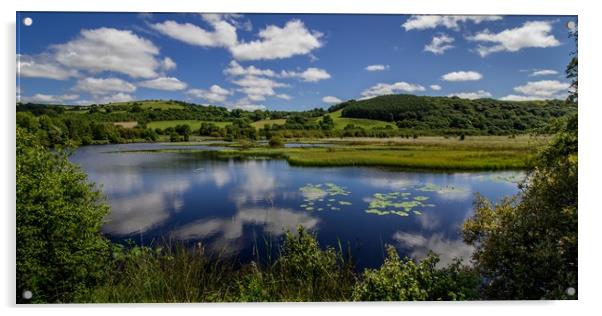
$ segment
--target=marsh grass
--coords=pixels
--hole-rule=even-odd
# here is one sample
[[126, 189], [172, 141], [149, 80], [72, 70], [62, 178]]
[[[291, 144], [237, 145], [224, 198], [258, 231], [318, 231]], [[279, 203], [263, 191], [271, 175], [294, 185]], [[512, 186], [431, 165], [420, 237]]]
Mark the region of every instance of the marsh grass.
[[[472, 269], [458, 262], [441, 269], [434, 268], [439, 258], [431, 253], [423, 262], [416, 262], [407, 258], [401, 260], [392, 246], [388, 248], [388, 257], [380, 268], [357, 272], [349, 246], [345, 248], [340, 243], [336, 249], [332, 247], [321, 248], [314, 234], [300, 227], [296, 232], [287, 232], [277, 246], [278, 256], [270, 257], [269, 252], [248, 264], [240, 264], [236, 260], [222, 254], [208, 255], [200, 245], [190, 248], [179, 242], [163, 248], [137, 247], [114, 247], [113, 260], [108, 279], [101, 286], [78, 293], [75, 302], [114, 303], [164, 303], [187, 302], [312, 302], [366, 300], [438, 300], [477, 299], [478, 276]], [[271, 248], [272, 244], [266, 242], [264, 246]]]
[[[337, 250], [331, 247], [321, 249], [314, 235], [300, 227], [296, 233], [287, 232], [279, 246], [276, 259], [267, 254], [247, 264], [241, 264], [234, 258], [221, 254], [212, 255], [206, 254], [202, 246], [188, 247], [181, 243], [176, 243], [163, 248], [135, 247], [126, 248], [116, 247], [113, 256], [113, 270], [105, 283], [97, 288], [82, 292], [78, 296], [77, 302], [115, 303], [142, 302], [154, 303], [159, 302], [247, 302], [270, 301], [350, 301], [357, 276], [349, 252], [345, 252], [340, 244]], [[266, 247], [274, 246], [266, 243]]]

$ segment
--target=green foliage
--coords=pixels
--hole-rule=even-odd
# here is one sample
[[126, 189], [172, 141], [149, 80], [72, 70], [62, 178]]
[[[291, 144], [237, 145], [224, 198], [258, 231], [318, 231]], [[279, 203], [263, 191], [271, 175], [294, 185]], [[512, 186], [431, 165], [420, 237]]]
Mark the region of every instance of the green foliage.
[[109, 244], [100, 231], [104, 216], [108, 213], [108, 207], [101, 198], [100, 193], [86, 181], [86, 175], [77, 167], [69, 162], [63, 151], [50, 152], [37, 141], [35, 136], [18, 126], [16, 133], [16, 240], [17, 302], [27, 302], [21, 296], [22, 291], [30, 291], [34, 294], [30, 302], [69, 302], [73, 300], [76, 293], [91, 288], [104, 278], [106, 272]]
[[418, 263], [408, 259], [401, 260], [394, 247], [388, 245], [387, 250], [388, 255], [383, 265], [378, 269], [366, 269], [363, 275], [363, 279], [355, 285], [352, 296], [355, 301], [396, 301], [419, 300], [469, 300], [478, 298], [478, 291], [479, 277], [469, 268], [462, 265], [460, 261], [456, 261], [444, 269], [437, 269], [438, 257], [432, 253], [427, 257]]
[[284, 147], [285, 143], [283, 139], [282, 138], [278, 136], [273, 136], [275, 137], [271, 137], [269, 141], [269, 146], [275, 148], [277, 148]]
[[360, 118], [395, 122], [400, 129], [409, 129], [427, 131], [434, 130], [441, 134], [463, 131], [468, 134], [500, 134], [523, 133], [545, 127], [551, 119], [560, 117], [576, 112], [576, 108], [559, 100], [515, 102], [490, 99], [469, 100], [465, 99], [444, 97], [433, 97], [409, 95], [386, 95], [347, 104], [342, 111], [343, 117], [352, 118]]

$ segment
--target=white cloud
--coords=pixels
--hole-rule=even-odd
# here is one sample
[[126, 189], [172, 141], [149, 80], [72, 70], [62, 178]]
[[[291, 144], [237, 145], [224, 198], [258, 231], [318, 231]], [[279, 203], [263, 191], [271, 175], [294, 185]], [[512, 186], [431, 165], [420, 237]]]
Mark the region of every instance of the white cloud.
[[84, 79], [78, 80], [74, 88], [72, 88], [76, 91], [82, 91], [87, 92], [93, 95], [101, 95], [110, 94], [115, 92], [119, 92], [130, 93], [136, 91], [136, 87], [132, 84], [121, 79], [117, 78], [86, 78]]
[[342, 102], [342, 100], [334, 96], [326, 96], [322, 98], [322, 100], [323, 102], [329, 104], [337, 104]]
[[394, 94], [400, 92], [414, 92], [423, 91], [426, 89], [422, 86], [417, 84], [406, 83], [408, 82], [396, 82], [392, 84], [383, 83], [379, 83], [373, 86], [366, 90], [361, 93], [362, 97], [361, 99], [367, 99], [382, 95]]
[[534, 96], [528, 96], [511, 94], [500, 98], [500, 100], [507, 101], [528, 101], [539, 100], [543, 100], [546, 98]]
[[313, 50], [322, 46], [320, 39], [323, 35], [318, 32], [308, 30], [301, 20], [290, 20], [283, 28], [273, 25], [269, 25], [258, 33], [260, 39], [244, 43], [240, 43], [230, 47], [230, 51], [235, 58], [239, 60], [283, 59], [297, 55], [303, 55], [308, 54]]
[[492, 97], [491, 93], [488, 92], [483, 90], [479, 90], [475, 92], [467, 92], [453, 93], [448, 95], [449, 97], [456, 96], [460, 98], [467, 99], [471, 99], [488, 98]]
[[218, 85], [212, 85], [209, 90], [197, 89], [189, 89], [186, 93], [194, 97], [204, 99], [210, 102], [224, 102], [231, 93], [229, 90], [223, 88]]
[[162, 64], [154, 56], [159, 54], [159, 49], [150, 41], [138, 36], [129, 30], [119, 30], [112, 28], [101, 28], [90, 30], [82, 30], [78, 37], [66, 43], [51, 46], [56, 61], [66, 67], [85, 70], [94, 73], [109, 71], [126, 74], [132, 77], [152, 78], [157, 76], [156, 69]]
[[326, 70], [313, 67], [308, 68], [304, 71], [301, 72], [297, 71], [293, 71], [281, 70], [279, 73], [270, 69], [261, 69], [252, 65], [247, 67], [241, 66], [237, 61], [231, 61], [226, 69], [223, 70], [224, 74], [232, 76], [260, 76], [282, 78], [296, 78], [306, 82], [316, 82], [331, 78], [331, 75]]
[[560, 42], [551, 34], [553, 21], [527, 21], [520, 27], [504, 30], [498, 33], [492, 33], [488, 29], [473, 36], [467, 37], [468, 40], [477, 42], [492, 43], [489, 46], [481, 45], [477, 46], [477, 51], [482, 58], [492, 53], [499, 52], [515, 52], [525, 48], [537, 48], [554, 47], [560, 45]]
[[237, 44], [237, 35], [235, 26], [224, 20], [222, 15], [212, 14], [204, 14], [203, 19], [212, 26], [213, 31], [209, 31], [190, 23], [183, 24], [170, 20], [164, 22], [151, 25], [152, 28], [170, 37], [192, 45], [207, 47], [230, 47]]
[[430, 88], [435, 91], [440, 91], [442, 89], [440, 85], [434, 84], [429, 86], [431, 87]]
[[154, 89], [170, 91], [176, 91], [185, 89], [187, 86], [187, 84], [174, 77], [161, 77], [149, 80], [137, 83], [139, 86], [147, 88]]
[[459, 29], [459, 23], [470, 22], [477, 24], [487, 21], [493, 21], [502, 20], [501, 16], [486, 15], [478, 16], [459, 16], [461, 15], [453, 16], [431, 15], [413, 15], [401, 26], [407, 31], [415, 29], [418, 30], [440, 27], [440, 26], [455, 30]]
[[313, 67], [311, 67], [306, 69], [306, 70], [302, 72], [288, 71], [282, 71], [279, 76], [283, 78], [292, 78], [290, 77], [298, 78], [305, 82], [316, 82], [327, 79], [331, 78], [331, 76], [326, 70]]
[[246, 94], [249, 99], [253, 101], [261, 101], [265, 100], [266, 96], [272, 96], [276, 94], [274, 89], [280, 87], [285, 87], [288, 85], [266, 78], [248, 75], [233, 81], [231, 81], [235, 84], [242, 87], [238, 90]]
[[569, 83], [562, 82], [555, 80], [544, 80], [540, 81], [529, 82], [525, 85], [514, 87], [513, 90], [528, 96], [533, 96], [545, 98], [553, 98], [559, 93], [565, 92], [569, 89], [570, 85]]
[[372, 72], [379, 71], [383, 71], [389, 69], [389, 65], [377, 64], [373, 64], [375, 65], [370, 65], [365, 67], [365, 70]]
[[132, 101], [135, 99], [132, 95], [121, 92], [113, 95], [106, 95], [96, 100], [96, 103], [103, 104], [107, 103], [122, 102], [127, 102]]
[[77, 71], [63, 68], [63, 67], [49, 60], [45, 60], [48, 56], [41, 58], [35, 58], [31, 56], [17, 54], [17, 76], [24, 77], [43, 78], [59, 80], [65, 80], [71, 77], [77, 76]]
[[553, 75], [557, 75], [559, 72], [555, 70], [547, 69], [538, 69], [540, 70], [535, 70], [528, 76], [542, 76]]
[[432, 53], [438, 55], [438, 54], [442, 54], [447, 50], [451, 49], [455, 46], [451, 45], [454, 41], [454, 38], [449, 36], [445, 34], [439, 34], [441, 35], [434, 36], [430, 44], [425, 45], [424, 50]]
[[165, 71], [173, 70], [174, 69], [178, 66], [177, 65], [171, 58], [167, 57], [166, 57], [162, 60], [161, 64], [161, 68]]
[[282, 99], [286, 100], [290, 100], [293, 98], [289, 95], [285, 94], [277, 94], [276, 97]]
[[455, 71], [457, 72], [452, 72], [445, 74], [442, 76], [442, 80], [449, 81], [474, 81], [482, 79], [483, 76], [479, 73], [474, 71]]
[[278, 74], [270, 69], [259, 69], [252, 65], [246, 68], [242, 66], [237, 62], [233, 60], [229, 63], [228, 68], [224, 69], [224, 74], [234, 76], [243, 76], [247, 75], [260, 76], [274, 77]]
[[70, 94], [59, 95], [55, 95], [43, 94], [39, 93], [32, 96], [26, 97], [28, 96], [22, 96], [22, 102], [41, 103], [52, 103], [61, 104], [67, 101], [72, 101], [78, 99], [80, 95]]
[[246, 111], [250, 111], [250, 112], [258, 110], [266, 110], [266, 106], [265, 105], [247, 104], [236, 104], [231, 107], [234, 109], [240, 109]]

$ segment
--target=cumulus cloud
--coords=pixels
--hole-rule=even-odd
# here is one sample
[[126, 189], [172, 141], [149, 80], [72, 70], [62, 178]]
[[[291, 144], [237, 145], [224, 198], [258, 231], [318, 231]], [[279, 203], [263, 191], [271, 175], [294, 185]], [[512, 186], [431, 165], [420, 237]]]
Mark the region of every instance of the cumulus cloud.
[[233, 25], [222, 19], [220, 15], [207, 14], [202, 17], [214, 29], [210, 31], [190, 23], [180, 23], [170, 20], [164, 22], [151, 25], [152, 28], [170, 37], [192, 45], [207, 47], [230, 47], [237, 44], [237, 36], [236, 29]]
[[326, 96], [322, 98], [322, 102], [329, 104], [337, 104], [342, 102], [342, 100], [334, 96]]
[[187, 84], [174, 77], [161, 77], [141, 82], [137, 84], [142, 87], [153, 89], [169, 91], [177, 91], [185, 89], [187, 86]]
[[322, 35], [320, 32], [308, 30], [302, 21], [298, 20], [292, 20], [286, 23], [284, 27], [280, 27], [273, 25], [269, 25], [258, 33], [260, 39], [248, 42], [240, 43], [230, 47], [231, 54], [238, 60], [260, 60], [279, 59], [288, 58], [297, 55], [303, 55], [308, 54], [315, 49], [319, 48], [323, 45], [320, 39]]
[[424, 51], [430, 52], [437, 55], [442, 54], [447, 50], [451, 49], [455, 46], [451, 45], [454, 41], [454, 38], [449, 36], [445, 34], [441, 34], [433, 37], [431, 43], [424, 46]]
[[247, 75], [239, 79], [231, 81], [235, 84], [241, 87], [238, 91], [245, 93], [247, 96], [247, 98], [253, 101], [263, 101], [268, 96], [272, 96], [276, 94], [274, 90], [276, 88], [289, 86], [287, 85], [267, 78], [259, 77], [251, 75]]
[[361, 99], [367, 99], [382, 95], [394, 94], [401, 92], [411, 92], [425, 91], [425, 88], [422, 86], [417, 84], [413, 84], [401, 81], [402, 82], [396, 82], [392, 84], [383, 83], [379, 83], [365, 90], [361, 93], [362, 97]]
[[37, 93], [32, 96], [22, 96], [22, 101], [25, 102], [37, 103], [56, 104], [61, 104], [67, 101], [73, 101], [78, 99], [80, 95], [72, 94], [54, 95]]
[[444, 27], [450, 29], [459, 30], [459, 23], [471, 22], [477, 24], [488, 21], [493, 21], [502, 20], [501, 16], [486, 15], [478, 16], [464, 16], [456, 15], [452, 16], [434, 15], [413, 15], [401, 26], [407, 31], [414, 30], [421, 30], [439, 27]]
[[559, 72], [555, 70], [547, 69], [538, 69], [540, 70], [535, 70], [528, 76], [542, 76], [553, 75], [557, 75]]
[[371, 72], [382, 71], [389, 69], [389, 65], [377, 64], [373, 64], [375, 65], [370, 65], [365, 67], [365, 71], [366, 70]]
[[[558, 94], [565, 93], [569, 89], [570, 85], [569, 83], [557, 81], [558, 80], [542, 80], [540, 81], [530, 81], [523, 85], [519, 86], [513, 88], [514, 91], [522, 94], [533, 99], [544, 99], [563, 98]], [[508, 98], [512, 97], [516, 99], [517, 96], [508, 96]]]
[[156, 70], [162, 63], [155, 58], [159, 53], [159, 49], [150, 41], [139, 36], [130, 31], [111, 28], [100, 28], [89, 30], [82, 30], [78, 37], [66, 43], [51, 46], [56, 61], [65, 67], [84, 70], [94, 73], [109, 71], [126, 74], [135, 78], [151, 78], [157, 76]]
[[171, 58], [167, 57], [166, 57], [161, 61], [161, 68], [165, 71], [167, 71], [175, 69], [177, 66], [177, 65]]
[[196, 98], [204, 99], [210, 102], [224, 102], [231, 93], [229, 90], [223, 88], [218, 85], [212, 85], [208, 90], [200, 89], [189, 89], [186, 93]]
[[431, 85], [430, 84], [430, 88], [435, 91], [439, 91], [443, 88], [439, 85], [435, 84]]
[[231, 61], [226, 69], [223, 70], [224, 74], [232, 76], [259, 76], [281, 78], [296, 78], [305, 82], [316, 82], [331, 78], [331, 75], [326, 70], [313, 67], [308, 68], [303, 71], [291, 71], [283, 70], [279, 72], [269, 69], [261, 69], [252, 65], [245, 67], [235, 61]]
[[270, 69], [260, 69], [252, 65], [247, 67], [242, 66], [235, 60], [231, 61], [226, 69], [223, 70], [224, 74], [232, 76], [243, 76], [247, 75], [260, 76], [274, 77], [277, 75], [276, 72]]
[[97, 98], [95, 103], [105, 104], [106, 103], [123, 102], [127, 102], [135, 100], [133, 99], [135, 98], [131, 95], [122, 92], [111, 95], [105, 95], [99, 98]]
[[71, 77], [75, 77], [78, 73], [74, 70], [66, 69], [60, 65], [48, 59], [49, 56], [39, 56], [38, 58], [31, 56], [17, 54], [17, 76], [24, 77], [43, 78], [59, 80], [65, 80]]
[[246, 111], [250, 111], [250, 112], [258, 110], [266, 110], [266, 106], [265, 105], [249, 104], [236, 104], [231, 107], [234, 109], [240, 109]]
[[474, 81], [482, 79], [483, 76], [479, 73], [474, 71], [455, 71], [457, 72], [452, 72], [445, 74], [442, 76], [442, 80], [455, 82], [456, 81]]
[[486, 91], [482, 90], [479, 90], [475, 92], [465, 92], [453, 93], [448, 95], [449, 97], [456, 96], [460, 98], [467, 99], [471, 99], [488, 98], [492, 97], [492, 94]]
[[539, 48], [554, 47], [560, 45], [560, 42], [551, 34], [553, 21], [527, 21], [522, 26], [504, 30], [498, 33], [492, 33], [488, 29], [473, 36], [467, 37], [468, 40], [483, 43], [488, 43], [491, 45], [486, 45], [480, 44], [476, 49], [480, 56], [484, 57], [492, 53], [499, 52], [516, 52], [524, 48]]
[[114, 93], [116, 92], [129, 93], [136, 91], [136, 87], [132, 84], [121, 79], [117, 78], [83, 78], [85, 79], [78, 80], [74, 88], [72, 88], [76, 91], [81, 91], [90, 93], [92, 95], [104, 95]]
[[277, 94], [276, 97], [284, 100], [290, 100], [293, 98], [289, 95], [285, 94]]
[[331, 78], [331, 76], [326, 70], [313, 67], [311, 67], [306, 69], [306, 70], [302, 72], [288, 71], [282, 71], [280, 75], [283, 78], [291, 78], [289, 77], [298, 78], [305, 82], [316, 82], [327, 79]]
[[522, 95], [510, 94], [500, 98], [500, 100], [507, 101], [530, 101], [539, 100], [543, 100], [546, 98], [535, 96], [526, 96]]

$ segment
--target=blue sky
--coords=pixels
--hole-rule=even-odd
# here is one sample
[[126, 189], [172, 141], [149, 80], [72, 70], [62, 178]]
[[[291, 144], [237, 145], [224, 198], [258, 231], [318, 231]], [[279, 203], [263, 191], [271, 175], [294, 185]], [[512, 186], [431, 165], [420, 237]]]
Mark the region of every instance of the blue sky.
[[452, 16], [368, 15], [230, 14], [45, 13], [18, 12], [17, 17], [17, 91], [19, 100], [46, 103], [85, 104], [147, 99], [173, 99], [245, 109], [303, 110], [318, 107], [326, 107], [342, 100], [369, 98], [383, 94], [398, 93], [439, 96], [457, 95], [466, 98], [488, 97], [509, 100], [565, 98], [568, 85], [563, 72], [575, 44], [568, 37], [567, 21], [577, 21], [575, 16]]

